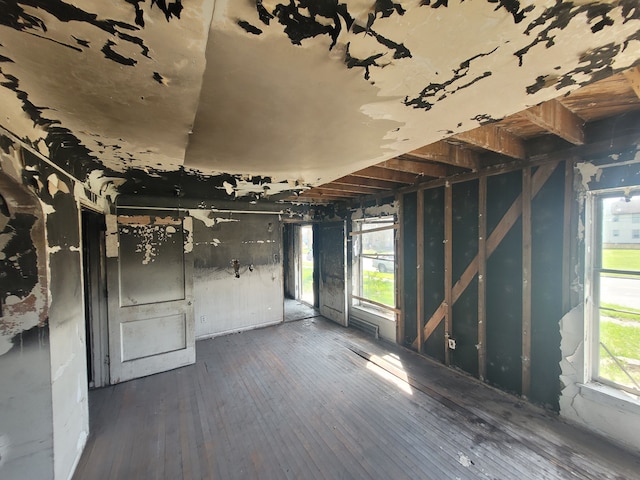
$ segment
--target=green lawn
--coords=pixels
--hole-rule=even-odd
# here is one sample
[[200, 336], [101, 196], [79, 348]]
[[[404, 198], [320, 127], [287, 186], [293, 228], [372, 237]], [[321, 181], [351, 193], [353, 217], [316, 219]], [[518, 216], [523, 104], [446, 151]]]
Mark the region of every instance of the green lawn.
[[[637, 362], [627, 362], [625, 359], [635, 360], [640, 362], [640, 325], [623, 325], [610, 321], [604, 320], [600, 322], [600, 340], [608, 349], [623, 365], [632, 376], [636, 382], [640, 384], [640, 364], [634, 364]], [[627, 376], [618, 366], [605, 350], [604, 348], [600, 347], [600, 376], [615, 382], [632, 387], [634, 386]]]
[[[636, 321], [640, 323], [640, 310], [630, 307], [613, 304], [602, 302], [600, 305], [604, 310], [601, 311], [601, 315], [614, 318], [625, 320]], [[618, 311], [605, 310], [607, 309], [612, 309]]]
[[304, 299], [309, 300], [313, 299], [313, 262], [302, 262], [302, 286], [301, 297]]
[[603, 249], [602, 256], [602, 267], [607, 269], [640, 271], [640, 249]]
[[363, 297], [390, 306], [395, 306], [395, 292], [394, 273], [383, 273], [372, 271], [365, 271], [363, 275]]

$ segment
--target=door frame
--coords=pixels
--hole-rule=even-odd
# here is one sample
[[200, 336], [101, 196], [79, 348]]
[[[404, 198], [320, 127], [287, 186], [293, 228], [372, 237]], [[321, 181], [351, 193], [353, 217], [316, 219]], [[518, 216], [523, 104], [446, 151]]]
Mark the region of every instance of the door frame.
[[87, 374], [92, 373], [88, 388], [99, 388], [110, 384], [107, 292], [106, 265], [106, 244], [105, 240], [106, 226], [105, 215], [101, 212], [81, 202], [80, 218], [82, 245], [82, 259], [83, 285], [87, 354]]

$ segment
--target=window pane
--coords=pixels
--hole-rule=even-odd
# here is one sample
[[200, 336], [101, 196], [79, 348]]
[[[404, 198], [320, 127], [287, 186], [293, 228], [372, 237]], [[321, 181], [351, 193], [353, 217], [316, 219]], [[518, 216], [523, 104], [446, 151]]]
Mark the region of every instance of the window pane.
[[358, 255], [359, 275], [358, 283], [354, 282], [355, 294], [359, 296], [391, 307], [395, 306], [395, 258], [394, 237], [393, 222], [392, 218], [366, 219], [358, 224], [359, 230], [364, 231], [388, 227], [388, 229], [359, 235], [354, 245], [357, 249], [355, 253]]
[[617, 197], [602, 198], [602, 268], [616, 270], [640, 271], [640, 230], [637, 225], [636, 217], [640, 222], [640, 196], [632, 197], [628, 202], [623, 196]]
[[[640, 273], [612, 273], [603, 271], [597, 273], [599, 279], [598, 328], [599, 332], [598, 345], [599, 357], [596, 376], [601, 380], [615, 383], [623, 388], [640, 391]], [[633, 272], [640, 272], [640, 229], [632, 227], [640, 221], [640, 198], [633, 198], [629, 201], [622, 197], [601, 199], [602, 205], [601, 229], [602, 233], [600, 249], [603, 269]]]

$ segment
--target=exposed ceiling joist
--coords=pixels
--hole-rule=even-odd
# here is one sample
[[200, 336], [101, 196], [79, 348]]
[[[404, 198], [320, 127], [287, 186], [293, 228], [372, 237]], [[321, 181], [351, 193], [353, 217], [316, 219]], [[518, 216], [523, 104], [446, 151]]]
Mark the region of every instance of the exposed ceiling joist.
[[549, 132], [575, 145], [583, 145], [585, 141], [584, 131], [583, 127], [585, 122], [580, 117], [556, 100], [552, 100], [525, 110], [522, 115], [530, 121]]
[[333, 181], [332, 184], [363, 186], [374, 188], [380, 190], [390, 190], [395, 188], [399, 185], [393, 182], [368, 178], [360, 177], [353, 175], [348, 175]]
[[624, 72], [626, 78], [638, 97], [640, 98], [640, 66], [637, 66]]
[[372, 179], [382, 180], [390, 182], [406, 184], [414, 184], [418, 177], [416, 174], [384, 168], [379, 166], [373, 166], [353, 173], [353, 176]]
[[322, 186], [324, 187], [319, 187], [314, 189], [309, 195], [320, 194], [320, 195], [333, 196], [345, 198], [352, 198], [361, 194], [354, 192], [346, 192], [339, 190], [335, 190], [327, 186]]
[[487, 150], [517, 159], [524, 160], [526, 157], [525, 147], [522, 139], [505, 130], [494, 125], [486, 125], [481, 127], [462, 133], [453, 136], [452, 139], [457, 140]]
[[479, 169], [479, 160], [478, 155], [474, 152], [456, 145], [452, 145], [444, 141], [440, 141], [429, 145], [425, 146], [408, 153], [408, 155], [422, 159], [474, 170]]
[[415, 161], [402, 158], [394, 158], [382, 162], [377, 165], [381, 167], [421, 175], [432, 177], [444, 177], [448, 175], [448, 169], [444, 166], [431, 163], [427, 163], [420, 161]]
[[374, 194], [378, 192], [378, 189], [371, 187], [352, 185], [340, 184], [332, 182], [331, 183], [325, 184], [320, 187], [316, 187], [316, 189], [319, 188], [323, 190], [331, 190], [335, 192], [341, 192], [357, 194]]
[[351, 196], [347, 195], [336, 194], [332, 194], [321, 192], [315, 190], [312, 192], [300, 194], [297, 198], [302, 199], [313, 199], [315, 200], [320, 199], [336, 201], [345, 200], [352, 198]]

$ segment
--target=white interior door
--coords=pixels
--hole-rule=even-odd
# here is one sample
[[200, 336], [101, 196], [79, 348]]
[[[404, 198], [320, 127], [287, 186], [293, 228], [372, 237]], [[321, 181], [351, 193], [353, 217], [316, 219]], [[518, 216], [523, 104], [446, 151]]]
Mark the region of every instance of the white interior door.
[[175, 212], [163, 214], [163, 212], [141, 213], [112, 216], [107, 217], [107, 235], [112, 239], [117, 237], [117, 256], [114, 247], [107, 264], [109, 299], [109, 343], [111, 384], [169, 370], [195, 362], [195, 327], [192, 302], [192, 269], [193, 263], [187, 243], [191, 229], [191, 217], [181, 218]]

